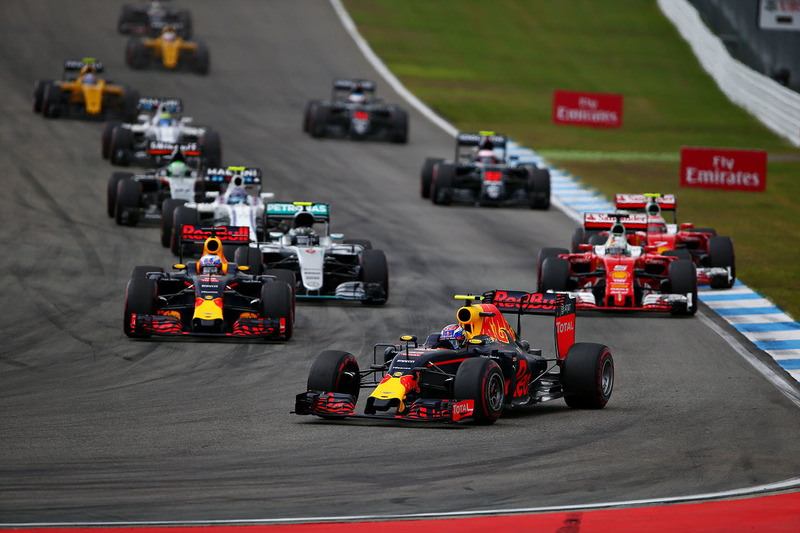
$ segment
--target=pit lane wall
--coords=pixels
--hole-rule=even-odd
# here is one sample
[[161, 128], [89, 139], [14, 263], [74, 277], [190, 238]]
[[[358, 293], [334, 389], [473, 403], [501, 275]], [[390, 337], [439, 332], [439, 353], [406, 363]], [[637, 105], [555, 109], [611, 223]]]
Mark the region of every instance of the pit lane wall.
[[[800, 144], [800, 95], [791, 91], [729, 57], [724, 46], [702, 23], [696, 10], [684, 0], [656, 0], [664, 13], [678, 28], [682, 35], [685, 33], [698, 42], [692, 48], [705, 57], [700, 62], [720, 62], [711, 68], [721, 75], [720, 87], [731, 100], [745, 108], [770, 127], [780, 128], [777, 133], [791, 139], [794, 144]], [[741, 333], [757, 347], [765, 351], [795, 380], [800, 382], [800, 325], [768, 300], [737, 280], [731, 290], [700, 290], [699, 299]], [[607, 212], [615, 210], [614, 204], [599, 194], [589, 189], [566, 171], [555, 167], [531, 149], [510, 140], [507, 147], [509, 157], [517, 157], [521, 163], [533, 163], [551, 171], [552, 204], [572, 218], [577, 225], [582, 224], [583, 212]], [[396, 92], [425, 117], [454, 138], [458, 129], [435, 113], [404, 86], [385, 65], [362, 37], [339, 0], [329, 0], [344, 26], [366, 58], [391, 87]]]
[[733, 102], [745, 109], [777, 134], [787, 139], [795, 146], [800, 146], [800, 94], [757, 72], [730, 56], [722, 40], [711, 32], [702, 21], [698, 12], [687, 0], [656, 0], [662, 12], [673, 24], [684, 39], [688, 42], [703, 68], [710, 74], [722, 91]]

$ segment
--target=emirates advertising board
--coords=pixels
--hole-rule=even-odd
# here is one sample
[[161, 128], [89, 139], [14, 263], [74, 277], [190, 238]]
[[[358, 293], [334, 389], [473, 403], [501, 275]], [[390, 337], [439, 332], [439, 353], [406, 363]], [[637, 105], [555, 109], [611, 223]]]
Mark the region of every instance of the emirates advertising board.
[[710, 148], [682, 147], [681, 154], [680, 186], [689, 187], [758, 192], [764, 191], [766, 186], [767, 164], [767, 152], [760, 150], [742, 150]]
[[553, 123], [560, 124], [595, 127], [600, 128], [618, 128], [622, 127], [623, 109], [623, 95], [600, 93], [593, 93], [555, 90], [553, 101]]

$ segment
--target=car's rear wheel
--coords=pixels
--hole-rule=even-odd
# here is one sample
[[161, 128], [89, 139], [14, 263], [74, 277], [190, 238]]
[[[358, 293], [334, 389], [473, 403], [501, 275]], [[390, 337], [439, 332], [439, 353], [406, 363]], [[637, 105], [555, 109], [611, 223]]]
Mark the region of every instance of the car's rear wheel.
[[61, 112], [61, 103], [62, 91], [60, 86], [54, 83], [50, 83], [45, 87], [43, 92], [42, 109], [43, 116], [47, 118], [56, 118], [60, 116]]
[[260, 249], [247, 246], [239, 246], [234, 253], [234, 262], [240, 266], [247, 266], [248, 270], [247, 273], [253, 275], [260, 275], [263, 270], [262, 255]]
[[196, 73], [203, 75], [208, 74], [210, 70], [210, 52], [207, 46], [203, 43], [198, 43], [194, 59], [193, 66]]
[[37, 80], [34, 84], [33, 95], [34, 99], [33, 110], [36, 114], [42, 112], [45, 91], [48, 86], [53, 83], [52, 80]]
[[215, 131], [208, 129], [203, 135], [200, 140], [201, 156], [207, 166], [212, 167], [222, 167], [222, 144], [220, 135]]
[[674, 304], [670, 312], [673, 316], [690, 316], [695, 314], [698, 306], [697, 295], [697, 280], [696, 267], [692, 261], [679, 259], [671, 262], [669, 266], [669, 276], [670, 292], [674, 294], [687, 294], [691, 301], [687, 304]]
[[121, 125], [121, 121], [115, 120], [108, 120], [103, 123], [101, 135], [101, 157], [108, 160], [111, 147], [111, 140], [113, 131], [117, 126]]
[[350, 394], [357, 400], [360, 390], [360, 376], [358, 363], [354, 356], [347, 352], [335, 350], [325, 350], [319, 354], [311, 367], [307, 382], [307, 391], [327, 392]]
[[146, 67], [148, 60], [147, 54], [148, 54], [146, 47], [142, 39], [135, 37], [129, 39], [126, 46], [125, 61], [130, 68], [137, 69], [142, 69]]
[[716, 279], [712, 279], [711, 284], [711, 288], [728, 288], [732, 287], [735, 280], [736, 271], [735, 268], [735, 255], [731, 237], [718, 236], [710, 238], [708, 243], [709, 265], [711, 267], [730, 268], [731, 275], [730, 280]]
[[[276, 336], [282, 340], [287, 340], [291, 339], [293, 332], [294, 313], [293, 312], [293, 289], [286, 283], [282, 281], [272, 281], [263, 284], [261, 292], [261, 314], [263, 319], [283, 320], [284, 332]], [[273, 338], [275, 335], [271, 335], [267, 338]]]
[[322, 138], [325, 134], [329, 114], [329, 110], [327, 106], [321, 104], [314, 107], [310, 120], [309, 127], [311, 136], [315, 138]]
[[166, 248], [170, 246], [173, 231], [174, 215], [175, 209], [185, 204], [187, 200], [168, 198], [162, 203], [161, 216], [160, 239], [162, 246]]
[[360, 279], [366, 284], [376, 284], [381, 288], [378, 290], [364, 287], [367, 292], [367, 299], [362, 301], [365, 305], [384, 305], [388, 299], [389, 293], [389, 279], [388, 264], [384, 252], [380, 250], [369, 249], [363, 251], [361, 255], [361, 264]]
[[474, 404], [473, 417], [475, 423], [481, 425], [493, 424], [501, 415], [505, 402], [505, 382], [499, 365], [490, 359], [482, 357], [468, 358], [460, 364], [455, 376], [453, 394], [455, 400], [473, 400]]
[[567, 405], [574, 408], [593, 409], [601, 409], [607, 404], [612, 394], [614, 379], [614, 365], [611, 353], [607, 346], [593, 343], [576, 343], [570, 347], [564, 359], [561, 370], [561, 381]]
[[119, 181], [131, 178], [134, 174], [127, 172], [115, 172], [110, 175], [107, 187], [107, 215], [112, 218], [115, 217], [115, 213], [117, 204], [117, 192]]
[[427, 199], [431, 198], [431, 187], [433, 180], [434, 167], [444, 160], [440, 158], [426, 158], [423, 164], [420, 175], [421, 184], [420, 187], [420, 194], [422, 198]]
[[541, 169], [535, 166], [531, 166], [534, 168], [529, 168], [529, 175], [527, 185], [527, 189], [529, 206], [533, 209], [548, 209], [550, 205], [551, 186], [550, 183], [550, 173], [548, 169]]
[[123, 179], [118, 182], [116, 204], [114, 216], [117, 224], [122, 225], [134, 226], [138, 224], [141, 201], [141, 187], [140, 183], [132, 179]]
[[405, 110], [396, 108], [392, 114], [390, 126], [390, 141], [394, 143], [401, 144], [407, 143], [408, 137], [408, 116]]
[[[170, 249], [174, 255], [178, 256], [182, 255], [182, 231], [184, 225], [191, 225], [195, 227], [199, 225], [199, 216], [197, 210], [183, 205], [175, 208], [173, 212], [173, 218], [172, 235], [170, 241]], [[191, 255], [191, 250], [187, 250], [187, 255]]]
[[449, 205], [451, 202], [451, 190], [452, 184], [455, 174], [455, 168], [453, 164], [449, 163], [439, 163], [433, 167], [433, 176], [431, 192], [431, 199], [434, 204], [441, 205]]
[[568, 249], [555, 247], [547, 247], [540, 249], [540, 250], [537, 256], [537, 287], [541, 287], [542, 281], [542, 265], [547, 258], [569, 253]]
[[148, 279], [143, 276], [132, 277], [127, 284], [125, 300], [123, 330], [128, 337], [137, 338], [142, 338], [149, 337], [151, 333], [132, 327], [133, 315], [152, 315], [155, 311], [156, 287], [156, 282]]
[[122, 120], [128, 123], [135, 123], [138, 112], [138, 108], [140, 97], [140, 93], [136, 90], [125, 86], [121, 104], [121, 116]]
[[548, 291], [563, 292], [568, 290], [569, 284], [569, 275], [570, 269], [568, 260], [557, 257], [549, 257], [541, 264], [541, 279], [538, 287], [538, 291], [543, 293]]
[[114, 165], [121, 166], [128, 166], [130, 154], [133, 149], [133, 133], [127, 128], [118, 127], [113, 130], [111, 137], [111, 141], [109, 155], [110, 162]]

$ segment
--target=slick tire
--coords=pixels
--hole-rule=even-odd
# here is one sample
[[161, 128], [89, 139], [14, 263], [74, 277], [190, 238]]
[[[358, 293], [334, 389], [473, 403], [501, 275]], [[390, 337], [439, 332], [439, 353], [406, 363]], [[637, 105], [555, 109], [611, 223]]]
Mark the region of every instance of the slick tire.
[[569, 253], [568, 249], [555, 247], [547, 247], [540, 249], [540, 250], [537, 256], [537, 287], [541, 287], [542, 281], [542, 265], [547, 258]]
[[262, 274], [263, 270], [262, 255], [259, 249], [248, 246], [241, 246], [236, 248], [234, 255], [234, 262], [240, 266], [247, 266], [248, 270], [246, 273], [254, 276]]
[[389, 139], [392, 143], [399, 144], [406, 144], [408, 139], [408, 115], [406, 111], [402, 109], [396, 108], [392, 114]]
[[148, 60], [148, 51], [142, 39], [137, 37], [131, 37], [126, 44], [125, 59], [126, 65], [135, 70], [143, 69], [147, 66]]
[[[261, 294], [261, 312], [262, 318], [269, 319], [283, 319], [284, 323], [284, 333], [277, 335], [278, 339], [286, 341], [291, 339], [293, 332], [294, 315], [293, 310], [293, 289], [286, 283], [282, 281], [265, 282], [262, 287]], [[266, 338], [276, 338], [274, 334]]]
[[133, 134], [129, 129], [118, 127], [112, 131], [109, 155], [110, 162], [114, 165], [119, 166], [128, 166], [130, 163], [130, 154], [133, 149]]
[[430, 196], [433, 203], [437, 205], [449, 205], [451, 202], [451, 192], [452, 182], [455, 176], [455, 166], [450, 163], [441, 163], [434, 165], [433, 176]]
[[529, 168], [529, 174], [527, 186], [529, 205], [531, 209], [549, 209], [550, 205], [551, 188], [550, 181], [550, 172], [546, 169], [541, 169], [532, 164], [533, 168]]
[[468, 359], [461, 363], [455, 375], [454, 382], [453, 396], [455, 400], [474, 400], [473, 420], [476, 425], [489, 425], [494, 423], [501, 415], [505, 402], [505, 381], [501, 370], [497, 363], [488, 358], [480, 357], [476, 357]]
[[120, 225], [134, 226], [138, 224], [139, 218], [139, 212], [141, 204], [141, 185], [136, 181], [132, 179], [123, 179], [118, 182], [117, 191], [116, 206], [114, 215], [116, 223]]
[[420, 174], [420, 196], [424, 199], [429, 199], [431, 196], [431, 188], [433, 181], [434, 167], [438, 164], [442, 163], [444, 159], [438, 158], [426, 158], [423, 164]]
[[541, 278], [537, 291], [543, 293], [551, 290], [557, 292], [567, 291], [569, 286], [569, 264], [568, 260], [557, 257], [548, 257], [543, 262], [541, 266]]
[[[176, 207], [173, 213], [173, 218], [172, 235], [170, 241], [170, 249], [175, 256], [181, 256], [183, 251], [182, 235], [182, 229], [184, 225], [188, 225], [199, 226], [199, 216], [197, 210], [184, 205]], [[192, 255], [190, 253], [186, 255]]]
[[311, 367], [307, 382], [307, 390], [312, 391], [350, 394], [357, 400], [360, 390], [360, 376], [358, 363], [354, 356], [347, 352], [335, 350], [325, 350], [318, 355]]
[[117, 205], [117, 191], [119, 182], [133, 177], [133, 174], [129, 172], [115, 172], [110, 175], [107, 187], [107, 215], [114, 219]]
[[54, 82], [51, 80], [37, 80], [34, 84], [33, 93], [33, 97], [34, 101], [33, 106], [33, 111], [36, 113], [41, 113], [43, 106], [44, 94], [47, 87]]
[[713, 289], [729, 288], [733, 286], [735, 279], [736, 272], [735, 267], [735, 257], [732, 239], [730, 237], [718, 236], [713, 236], [708, 242], [709, 267], [731, 268], [731, 282], [725, 281], [712, 280], [711, 285]]
[[304, 112], [302, 130], [306, 133], [311, 133], [311, 126], [312, 120], [317, 108], [320, 104], [320, 100], [311, 100], [307, 102]]
[[128, 282], [126, 290], [123, 325], [123, 331], [128, 337], [137, 338], [145, 338], [150, 336], [151, 333], [132, 328], [133, 314], [153, 315], [155, 310], [156, 288], [156, 282], [142, 276], [133, 278]]
[[187, 200], [168, 198], [162, 204], [161, 210], [160, 241], [162, 246], [166, 248], [170, 246], [173, 231], [174, 215], [174, 210], [185, 204]]
[[201, 156], [205, 163], [209, 167], [222, 167], [222, 144], [220, 135], [215, 131], [208, 129], [203, 135], [200, 140], [200, 146]]
[[612, 394], [614, 379], [614, 367], [613, 358], [608, 347], [604, 345], [593, 343], [577, 343], [572, 345], [564, 359], [561, 370], [561, 381], [567, 405], [573, 408], [590, 409], [600, 409], [606, 406]]
[[45, 87], [43, 92], [42, 109], [43, 116], [46, 118], [58, 118], [61, 113], [61, 102], [62, 92], [61, 87], [54, 83], [51, 83]]
[[314, 138], [324, 138], [327, 127], [327, 123], [329, 116], [329, 110], [327, 106], [323, 104], [315, 106], [313, 113], [310, 118], [309, 129], [309, 133]]
[[121, 107], [120, 114], [123, 121], [129, 123], [134, 123], [136, 120], [138, 112], [138, 105], [140, 98], [140, 94], [137, 90], [125, 87], [121, 102]]
[[[266, 269], [261, 272], [265, 275], [268, 275], [276, 277], [278, 281], [281, 281], [287, 284], [291, 288], [292, 314], [294, 320], [295, 316], [297, 283], [297, 278], [294, 271], [283, 269]], [[260, 251], [256, 250], [256, 253], [258, 253], [259, 257], [256, 261], [260, 261], [260, 255]], [[250, 256], [254, 255], [252, 251], [255, 249], [250, 248]]]
[[198, 43], [195, 55], [193, 59], [193, 69], [197, 74], [206, 75], [210, 72], [210, 52], [207, 46], [203, 43]]
[[103, 123], [101, 134], [101, 157], [108, 160], [111, 149], [111, 141], [113, 132], [115, 128], [121, 125], [121, 121], [115, 120], [108, 120]]
[[572, 240], [572, 253], [581, 253], [580, 248], [579, 248], [581, 244], [587, 244], [592, 237], [598, 233], [594, 230], [586, 230], [582, 227], [579, 227], [574, 230]]
[[389, 279], [388, 264], [384, 252], [380, 250], [369, 249], [363, 251], [360, 258], [361, 262], [360, 278], [365, 284], [370, 283], [379, 284], [382, 290], [382, 295], [379, 294], [362, 301], [364, 305], [381, 305], [385, 304], [389, 296]]
[[691, 299], [691, 304], [687, 306], [680, 304], [675, 304], [669, 312], [674, 316], [691, 316], [695, 314], [698, 306], [697, 291], [697, 280], [696, 267], [692, 261], [679, 259], [670, 263], [668, 275], [670, 292], [674, 294], [689, 294]]

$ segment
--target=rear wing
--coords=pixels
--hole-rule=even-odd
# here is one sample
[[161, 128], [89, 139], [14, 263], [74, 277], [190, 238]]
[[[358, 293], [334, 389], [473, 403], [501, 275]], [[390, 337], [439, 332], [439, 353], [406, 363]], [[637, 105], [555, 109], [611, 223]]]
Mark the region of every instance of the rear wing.
[[486, 131], [483, 131], [474, 133], [459, 132], [456, 137], [456, 142], [457, 146], [478, 146], [485, 142], [491, 143], [493, 148], [505, 148], [507, 143], [507, 137], [504, 135]]
[[555, 351], [559, 359], [563, 359], [575, 341], [575, 331], [576, 299], [568, 294], [556, 293], [531, 293], [523, 291], [499, 290], [485, 292], [482, 296], [456, 296], [456, 299], [478, 299], [486, 303], [492, 303], [502, 313], [517, 314], [517, 334], [520, 334], [521, 322], [521, 314], [555, 316], [554, 327]]
[[376, 85], [374, 81], [365, 79], [343, 79], [335, 79], [333, 83], [333, 91], [346, 90], [350, 91], [357, 88], [360, 88], [362, 92], [367, 92], [374, 93], [376, 89]]
[[644, 194], [619, 194], [615, 195], [615, 204], [617, 209], [638, 212], [643, 212], [653, 216], [661, 216], [661, 212], [670, 210], [673, 214], [673, 223], [677, 222], [677, 201], [674, 194], [646, 193]]
[[266, 204], [266, 214], [270, 219], [286, 220], [290, 220], [294, 218], [295, 214], [302, 211], [306, 211], [313, 214], [316, 222], [330, 222], [329, 204], [306, 202], [271, 202]]
[[177, 98], [165, 98], [141, 97], [137, 105], [137, 108], [142, 111], [155, 111], [162, 105], [165, 112], [174, 113], [182, 113], [183, 111], [182, 101]]
[[177, 32], [181, 32], [184, 28], [184, 24], [181, 22], [175, 21], [155, 20], [151, 19], [149, 23], [150, 28], [153, 30], [163, 31], [165, 28], [170, 27]]
[[148, 145], [148, 154], [153, 155], [169, 155], [173, 154], [177, 151], [181, 152], [184, 156], [195, 157], [200, 157], [200, 147], [197, 142], [181, 143], [172, 143], [161, 141], [151, 141]]
[[618, 220], [628, 230], [647, 230], [648, 217], [644, 214], [613, 213], [609, 214], [599, 213], [584, 213], [584, 221], [583, 225], [585, 229], [600, 230], [609, 230]]
[[260, 168], [238, 167], [230, 166], [226, 168], [208, 168], [203, 177], [203, 182], [221, 185], [230, 183], [234, 176], [241, 176], [244, 186], [251, 185], [260, 185], [262, 182], [262, 172]]
[[100, 73], [104, 72], [104, 64], [92, 58], [83, 58], [81, 59], [73, 59], [65, 60], [63, 67], [64, 72], [72, 72], [81, 71], [84, 66], [91, 65], [96, 73]]

